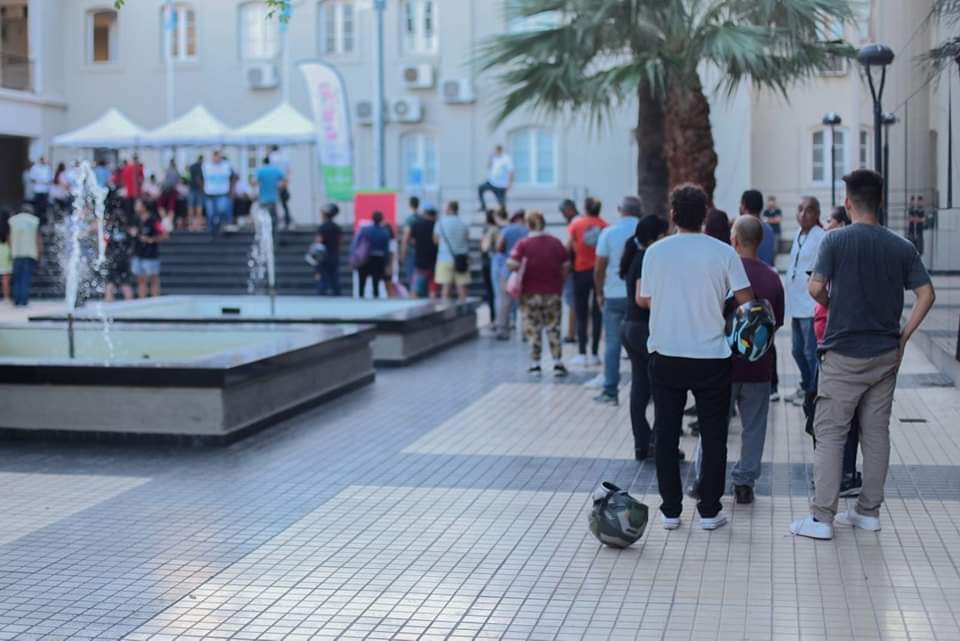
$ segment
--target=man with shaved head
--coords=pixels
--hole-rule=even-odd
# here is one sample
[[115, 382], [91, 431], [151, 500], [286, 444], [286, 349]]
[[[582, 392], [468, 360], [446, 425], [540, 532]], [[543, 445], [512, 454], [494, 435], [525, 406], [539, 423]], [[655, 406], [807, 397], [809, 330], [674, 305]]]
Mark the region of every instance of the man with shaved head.
[[[732, 472], [734, 496], [738, 504], [748, 504], [754, 501], [754, 486], [761, 473], [761, 462], [767, 428], [771, 382], [773, 370], [773, 354], [769, 352], [755, 364], [739, 358], [734, 359], [733, 365], [731, 405], [736, 404], [742, 420], [741, 450], [739, 460]], [[764, 237], [763, 223], [755, 216], [741, 216], [735, 221], [731, 242], [742, 262], [756, 299], [766, 299], [774, 310], [777, 328], [782, 327], [784, 320], [784, 290], [778, 274], [757, 256]]]

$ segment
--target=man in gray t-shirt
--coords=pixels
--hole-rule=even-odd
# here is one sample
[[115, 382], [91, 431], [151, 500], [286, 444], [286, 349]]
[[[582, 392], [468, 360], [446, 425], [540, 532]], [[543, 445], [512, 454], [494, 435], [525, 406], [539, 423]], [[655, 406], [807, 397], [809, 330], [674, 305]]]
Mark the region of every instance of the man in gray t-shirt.
[[[832, 539], [834, 522], [873, 531], [880, 530], [879, 509], [883, 500], [883, 488], [889, 464], [890, 441], [889, 424], [898, 370], [908, 340], [920, 325], [935, 301], [933, 285], [913, 245], [879, 225], [876, 214], [883, 195], [883, 178], [874, 171], [860, 169], [843, 178], [847, 185], [846, 207], [855, 225], [828, 234], [821, 245], [817, 262], [809, 284], [810, 296], [829, 309], [826, 333], [820, 349], [821, 364], [814, 428], [817, 443], [814, 460], [815, 495], [809, 516], [791, 524], [792, 533], [818, 539]], [[855, 413], [859, 416], [861, 449], [863, 456], [863, 486], [855, 509], [837, 514], [844, 444]], [[908, 321], [901, 331], [905, 289], [913, 290], [917, 298]]]

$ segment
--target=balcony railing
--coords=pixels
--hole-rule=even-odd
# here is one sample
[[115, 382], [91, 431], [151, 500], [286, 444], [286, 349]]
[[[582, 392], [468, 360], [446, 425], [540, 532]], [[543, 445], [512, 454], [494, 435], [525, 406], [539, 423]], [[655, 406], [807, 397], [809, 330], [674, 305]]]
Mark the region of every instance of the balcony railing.
[[29, 57], [18, 54], [0, 51], [0, 88], [22, 91], [33, 91], [33, 64]]

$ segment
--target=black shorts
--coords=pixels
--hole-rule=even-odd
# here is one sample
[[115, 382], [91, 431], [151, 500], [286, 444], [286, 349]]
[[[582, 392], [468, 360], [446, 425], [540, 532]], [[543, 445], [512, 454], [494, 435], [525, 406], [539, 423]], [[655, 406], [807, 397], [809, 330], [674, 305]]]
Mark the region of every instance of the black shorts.
[[126, 257], [107, 261], [106, 282], [115, 286], [121, 286], [130, 284], [133, 280], [132, 275], [130, 258]]

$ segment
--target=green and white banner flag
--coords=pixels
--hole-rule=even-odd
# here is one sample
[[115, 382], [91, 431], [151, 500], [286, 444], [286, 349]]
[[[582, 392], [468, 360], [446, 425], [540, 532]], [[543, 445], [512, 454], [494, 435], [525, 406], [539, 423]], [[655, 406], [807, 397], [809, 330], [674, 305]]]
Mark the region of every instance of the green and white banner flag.
[[321, 62], [301, 63], [300, 68], [306, 83], [311, 102], [317, 134], [317, 147], [326, 196], [329, 200], [348, 201], [353, 199], [354, 192], [353, 160], [349, 110], [346, 89], [341, 76], [332, 66]]

